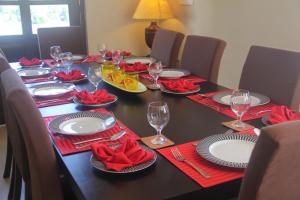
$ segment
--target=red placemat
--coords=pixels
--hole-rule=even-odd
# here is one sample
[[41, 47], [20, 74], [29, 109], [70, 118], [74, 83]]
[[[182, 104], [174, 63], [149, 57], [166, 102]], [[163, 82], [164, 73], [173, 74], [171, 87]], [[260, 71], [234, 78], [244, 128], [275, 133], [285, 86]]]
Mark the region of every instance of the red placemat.
[[[191, 82], [196, 83], [200, 83], [208, 81], [204, 79], [194, 75], [188, 75], [190, 76], [185, 76], [179, 79], [186, 80], [191, 81]], [[146, 80], [154, 81], [152, 77], [148, 74], [150, 73], [140, 73], [139, 76], [141, 78], [148, 79]], [[170, 79], [163, 79], [159, 78], [158, 81], [159, 83], [163, 81], [170, 81]], [[174, 79], [177, 80], [178, 80], [178, 79]]]
[[[188, 96], [186, 97], [192, 100], [194, 100], [193, 101], [206, 106], [216, 111], [235, 119], [237, 118], [233, 111], [231, 110], [230, 106], [224, 105], [214, 101], [211, 97], [216, 94], [224, 92], [229, 90], [223, 90], [225, 91], [221, 91], [203, 94], [206, 96], [202, 96], [198, 94]], [[259, 106], [251, 107], [248, 112], [243, 115], [242, 120], [248, 120], [257, 119], [262, 117], [266, 115], [267, 112], [264, 112], [258, 113], [259, 111], [270, 110], [277, 104], [269, 103], [264, 105]]]
[[244, 174], [244, 170], [225, 167], [217, 165], [207, 161], [197, 154], [195, 147], [191, 144], [194, 142], [190, 142], [180, 145], [176, 145], [176, 146], [185, 158], [210, 175], [210, 178], [205, 178], [187, 164], [183, 162], [177, 161], [173, 156], [170, 150], [173, 147], [169, 147], [158, 150], [159, 153], [161, 154], [179, 169], [184, 173], [195, 181], [203, 187], [205, 188], [209, 187], [230, 181], [236, 179], [243, 177]]
[[[54, 133], [49, 130], [49, 133], [52, 139], [61, 153], [62, 155], [66, 155], [81, 152], [90, 150], [90, 147], [80, 148], [82, 149], [76, 149], [74, 144], [72, 143], [96, 138], [101, 137], [105, 137], [110, 136], [117, 133], [121, 131], [117, 123], [114, 127], [108, 130], [91, 135], [81, 136], [70, 136], [58, 134]], [[128, 133], [118, 140], [111, 142], [105, 142], [109, 144], [119, 143], [119, 142], [128, 138], [132, 138], [136, 140], [140, 139], [141, 138], [137, 135], [127, 127], [121, 122], [118, 119], [118, 122], [122, 124], [127, 132]], [[45, 117], [44, 120], [47, 127], [50, 121], [59, 116], [52, 116], [48, 117]], [[103, 108], [99, 108], [99, 109], [90, 110], [90, 111], [95, 112], [108, 112], [107, 110]]]
[[46, 107], [51, 106], [66, 104], [74, 102], [73, 101], [73, 96], [74, 96], [76, 92], [74, 90], [73, 92], [69, 92], [61, 96], [54, 98], [39, 98], [35, 97], [33, 98], [38, 108]]

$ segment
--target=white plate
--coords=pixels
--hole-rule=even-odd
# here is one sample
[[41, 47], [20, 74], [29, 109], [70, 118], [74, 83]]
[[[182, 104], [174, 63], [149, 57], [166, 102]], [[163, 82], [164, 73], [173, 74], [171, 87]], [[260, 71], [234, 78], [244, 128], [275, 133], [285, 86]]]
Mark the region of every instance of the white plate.
[[37, 68], [25, 68], [27, 69], [23, 69], [17, 72], [20, 77], [27, 78], [35, 78], [45, 76], [50, 74], [51, 73], [49, 69]]
[[[270, 98], [267, 97], [263, 95], [256, 93], [250, 92], [251, 105], [252, 107], [266, 104], [270, 102]], [[230, 105], [230, 100], [232, 92], [222, 92], [217, 94], [212, 97], [213, 100], [219, 103], [227, 105]]]
[[169, 90], [166, 89], [166, 88], [161, 85], [160, 90], [165, 93], [180, 95], [187, 95], [199, 92], [201, 88], [199, 87], [196, 89], [191, 91], [183, 92], [177, 92]]
[[73, 84], [69, 83], [43, 83], [45, 84], [40, 84], [30, 87], [30, 91], [33, 96], [38, 97], [57, 97], [65, 94], [72, 91], [75, 87]]
[[139, 62], [145, 64], [149, 64], [154, 61], [152, 60], [154, 59], [147, 57], [131, 57], [123, 60], [128, 64], [133, 64], [137, 62]]
[[249, 135], [242, 135], [234, 133], [235, 134], [223, 134], [215, 135], [208, 137], [204, 139], [197, 145], [196, 150], [202, 157], [216, 164], [217, 164], [229, 167], [238, 168], [246, 168], [248, 164], [252, 151], [255, 145], [256, 139], [257, 141], [257, 136]]
[[72, 55], [72, 60], [75, 61], [81, 60], [87, 57], [84, 55]]
[[171, 79], [175, 79], [180, 78], [184, 76], [190, 75], [190, 72], [186, 70], [182, 69], [173, 68], [169, 68], [167, 69], [163, 69], [163, 72], [160, 74], [160, 78]]
[[88, 135], [107, 130], [107, 129], [111, 128], [115, 125], [116, 121], [114, 117], [106, 113], [92, 112], [81, 112], [77, 113], [69, 114], [61, 116], [60, 116], [54, 119], [50, 122], [48, 126], [51, 131], [55, 133], [57, 133], [69, 135]]

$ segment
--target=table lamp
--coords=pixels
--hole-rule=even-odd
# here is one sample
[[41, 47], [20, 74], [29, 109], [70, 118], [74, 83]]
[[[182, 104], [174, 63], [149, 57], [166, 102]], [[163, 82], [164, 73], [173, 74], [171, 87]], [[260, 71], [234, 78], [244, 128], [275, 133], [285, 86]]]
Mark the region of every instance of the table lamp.
[[140, 1], [137, 7], [133, 16], [133, 19], [138, 19], [151, 20], [151, 22], [149, 26], [145, 28], [145, 38], [147, 46], [150, 48], [152, 47], [152, 43], [156, 32], [160, 27], [158, 26], [157, 21], [165, 19], [172, 18], [173, 16], [170, 7], [168, 3], [168, 0], [140, 0]]

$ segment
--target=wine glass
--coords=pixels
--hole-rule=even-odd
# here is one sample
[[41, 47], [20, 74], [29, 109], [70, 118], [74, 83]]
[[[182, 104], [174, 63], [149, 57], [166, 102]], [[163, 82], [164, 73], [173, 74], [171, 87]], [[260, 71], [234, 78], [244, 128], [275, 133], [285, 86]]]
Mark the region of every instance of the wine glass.
[[115, 50], [114, 52], [113, 50], [112, 57], [113, 63], [118, 67], [120, 66], [118, 65], [122, 62], [123, 58], [122, 53], [120, 50]]
[[154, 80], [154, 84], [149, 85], [147, 86], [151, 89], [160, 89], [160, 85], [158, 84], [158, 80], [159, 76], [162, 72], [163, 70], [162, 63], [160, 62], [155, 62], [150, 64], [149, 64], [148, 68], [147, 68], [150, 75]]
[[62, 53], [61, 56], [62, 61], [63, 65], [67, 68], [66, 72], [67, 70], [67, 73], [69, 73], [73, 63], [73, 57], [71, 52], [64, 52], [66, 53]]
[[147, 116], [148, 121], [151, 126], [156, 129], [157, 133], [157, 134], [151, 141], [152, 144], [164, 144], [166, 141], [165, 137], [163, 137], [161, 132], [164, 127], [166, 126], [169, 121], [170, 117], [170, 115], [167, 103], [159, 101], [155, 102], [153, 102], [149, 103], [148, 107]]
[[100, 54], [103, 59], [105, 58], [105, 55], [107, 52], [108, 51], [106, 45], [104, 44], [100, 44], [102, 45], [98, 44], [97, 47], [98, 50]]
[[101, 67], [99, 66], [91, 66], [88, 71], [88, 80], [94, 85], [95, 89], [94, 91], [96, 91], [99, 84], [102, 80], [101, 75], [102, 74], [101, 71]]
[[232, 111], [237, 115], [237, 120], [233, 125], [234, 127], [239, 128], [244, 128], [246, 124], [242, 122], [242, 117], [248, 110], [250, 108], [251, 102], [250, 94], [248, 90], [238, 89], [240, 90], [234, 90], [230, 98], [230, 103]]
[[59, 62], [60, 58], [60, 54], [62, 53], [61, 48], [60, 46], [51, 46], [50, 49], [50, 55], [56, 62], [56, 66], [58, 67], [60, 66]]

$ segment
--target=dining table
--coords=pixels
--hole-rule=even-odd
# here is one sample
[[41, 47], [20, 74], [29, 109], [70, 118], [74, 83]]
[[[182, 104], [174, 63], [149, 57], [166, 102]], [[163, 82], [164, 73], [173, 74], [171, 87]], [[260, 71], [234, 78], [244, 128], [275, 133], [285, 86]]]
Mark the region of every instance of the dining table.
[[[240, 178], [206, 188], [201, 186], [177, 168], [163, 156], [157, 152], [157, 160], [155, 164], [149, 168], [135, 173], [125, 174], [116, 174], [104, 173], [93, 168], [90, 163], [92, 152], [88, 151], [66, 155], [62, 155], [54, 142], [53, 144], [59, 164], [67, 182], [78, 199], [93, 200], [99, 199], [106, 200], [128, 199], [133, 200], [184, 199], [228, 199], [237, 196], [241, 184], [242, 178]], [[231, 121], [231, 118], [203, 105], [195, 103], [184, 95], [177, 95], [164, 93], [159, 90], [148, 90], [142, 93], [131, 93], [120, 90], [104, 82], [100, 82], [98, 88], [104, 89], [118, 97], [118, 101], [110, 105], [105, 107], [109, 111], [113, 112], [117, 119], [118, 119], [131, 130], [139, 136], [144, 137], [155, 135], [156, 131], [149, 124], [147, 120], [147, 108], [149, 103], [155, 101], [163, 101], [167, 103], [170, 111], [170, 121], [162, 131], [165, 136], [170, 139], [176, 144], [181, 144], [193, 141], [197, 141], [212, 135], [224, 133], [228, 128], [222, 125], [222, 122]], [[43, 117], [61, 115], [89, 110], [93, 108], [86, 107], [73, 103], [39, 108]], [[203, 93], [221, 91], [227, 88], [208, 81], [199, 84], [201, 88], [198, 93]], [[101, 64], [93, 63], [87, 63], [83, 64], [73, 64], [72, 69], [78, 69], [87, 74], [89, 67]], [[87, 80], [76, 84], [77, 90], [93, 90], [93, 85]], [[246, 121], [250, 124], [260, 129], [263, 125], [260, 119]], [[34, 84], [26, 84], [30, 86]]]

